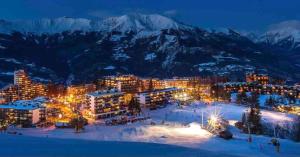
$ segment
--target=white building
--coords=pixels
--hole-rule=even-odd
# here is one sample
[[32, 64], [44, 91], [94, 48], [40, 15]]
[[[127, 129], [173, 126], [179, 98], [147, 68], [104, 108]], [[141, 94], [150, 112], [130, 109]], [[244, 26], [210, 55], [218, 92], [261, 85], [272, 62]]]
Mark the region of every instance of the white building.
[[127, 109], [127, 106], [124, 101], [124, 93], [114, 89], [112, 90], [105, 90], [93, 92], [86, 95], [86, 103], [85, 108], [89, 110], [89, 114], [91, 117], [95, 119], [106, 118], [121, 114], [126, 113]]
[[29, 100], [25, 100], [15, 101], [15, 102], [2, 105], [0, 105], [0, 118], [6, 119], [7, 120], [12, 124], [18, 125], [22, 127], [30, 127], [46, 119], [45, 114], [45, 108], [44, 104], [45, 100], [43, 99], [37, 98], [39, 99]]
[[175, 94], [179, 92], [181, 90], [177, 88], [165, 88], [167, 89], [162, 89], [151, 91], [144, 92], [137, 94], [137, 97], [139, 102], [143, 107], [156, 108], [162, 105], [164, 105], [174, 98]]

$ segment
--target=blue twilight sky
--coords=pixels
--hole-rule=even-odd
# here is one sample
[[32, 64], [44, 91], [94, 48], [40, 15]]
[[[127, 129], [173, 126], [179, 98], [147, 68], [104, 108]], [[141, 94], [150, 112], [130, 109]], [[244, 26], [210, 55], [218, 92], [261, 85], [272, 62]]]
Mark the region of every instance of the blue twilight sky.
[[136, 12], [148, 14], [153, 13], [157, 13], [172, 17], [185, 23], [206, 28], [221, 28], [228, 27], [241, 30], [264, 30], [271, 24], [289, 20], [300, 20], [300, 0], [1, 0], [0, 5], [0, 19], [6, 19], [10, 20], [25, 19], [52, 18], [64, 16], [90, 18], [104, 18], [110, 16], [116, 16], [128, 13], [132, 13]]

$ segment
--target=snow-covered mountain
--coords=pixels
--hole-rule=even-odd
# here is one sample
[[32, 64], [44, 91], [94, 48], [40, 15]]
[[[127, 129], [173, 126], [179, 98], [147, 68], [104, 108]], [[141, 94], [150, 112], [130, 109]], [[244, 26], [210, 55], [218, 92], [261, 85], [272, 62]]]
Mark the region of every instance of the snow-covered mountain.
[[132, 31], [136, 32], [143, 31], [155, 31], [165, 29], [191, 29], [191, 27], [177, 22], [172, 19], [156, 14], [147, 15], [141, 14], [132, 14], [116, 17], [112, 17], [102, 20], [93, 20], [81, 18], [74, 18], [64, 17], [52, 19], [28, 20], [10, 21], [0, 20], [0, 33], [11, 33], [12, 31], [16, 31], [26, 33], [30, 32], [31, 33], [41, 34], [46, 33], [52, 34], [55, 33], [60, 33], [66, 31], [74, 31], [78, 30], [83, 31], [116, 31], [127, 32]]
[[289, 21], [284, 21], [277, 24], [275, 24], [271, 25], [267, 31], [262, 35], [261, 35], [257, 41], [263, 43], [265, 43], [269, 45], [279, 47], [277, 48], [282, 48], [286, 50], [291, 50], [300, 49], [300, 21], [296, 20], [293, 20]]
[[65, 31], [86, 30], [91, 30], [91, 24], [90, 26], [91, 21], [87, 19], [78, 18], [78, 19], [69, 18], [65, 17], [60, 17], [62, 18], [50, 19], [30, 20], [9, 21], [2, 20], [0, 23], [0, 32], [3, 33], [10, 33], [14, 31], [25, 33], [29, 33], [27, 32], [40, 34], [45, 33], [57, 33]]
[[177, 22], [172, 19], [156, 14], [148, 15], [136, 14], [133, 14], [129, 15], [125, 15], [118, 17], [112, 17], [101, 21], [99, 27], [94, 27], [97, 29], [109, 31], [115, 30], [123, 32], [130, 31], [138, 32], [141, 31], [156, 31], [164, 29], [188, 29], [192, 28], [188, 26]]
[[[100, 20], [76, 19], [69, 18], [45, 19], [33, 21], [19, 21], [15, 22], [1, 21], [0, 30], [0, 79], [4, 84], [12, 80], [12, 74], [14, 70], [21, 68], [25, 69], [31, 73], [37, 80], [48, 79], [65, 82], [86, 82], [94, 80], [104, 75], [111, 75], [120, 73], [127, 74], [135, 74], [140, 76], [163, 77], [181, 76], [204, 75], [223, 75], [237, 80], [243, 77], [244, 73], [256, 70], [261, 70], [275, 76], [280, 76], [296, 80], [300, 80], [300, 56], [281, 53], [282, 49], [259, 42], [255, 42], [247, 37], [235, 31], [230, 29], [226, 32], [208, 31], [203, 29], [182, 24], [171, 19], [160, 15], [150, 15], [134, 14]], [[13, 30], [18, 31], [12, 33]]]
[[273, 39], [276, 40], [273, 42], [277, 42], [281, 40], [286, 38], [291, 37], [294, 39], [294, 42], [300, 42], [300, 21], [294, 20], [290, 20], [292, 21], [286, 21], [276, 24], [272, 25], [269, 30], [268, 30], [266, 34], [271, 35], [272, 35], [276, 38]]

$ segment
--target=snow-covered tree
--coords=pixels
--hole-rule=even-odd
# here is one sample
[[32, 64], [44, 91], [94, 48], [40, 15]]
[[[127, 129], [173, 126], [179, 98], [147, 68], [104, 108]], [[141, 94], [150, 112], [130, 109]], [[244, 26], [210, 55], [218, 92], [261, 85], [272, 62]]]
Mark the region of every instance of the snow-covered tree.
[[236, 102], [239, 104], [246, 104], [247, 100], [247, 95], [245, 91], [243, 91], [237, 94], [237, 98]]
[[292, 104], [296, 102], [296, 100], [295, 96], [288, 94], [287, 93], [286, 97], [290, 105], [291, 104]]
[[261, 117], [260, 112], [259, 99], [258, 101], [259, 96], [256, 92], [252, 92], [250, 97], [249, 97], [248, 101], [250, 105], [250, 110], [248, 114], [248, 118], [247, 119], [248, 121], [251, 125], [251, 131], [252, 133], [261, 134], [262, 132]]
[[296, 122], [294, 126], [294, 135], [293, 139], [296, 141], [300, 141], [300, 117], [299, 115], [296, 119]]
[[277, 100], [272, 96], [271, 96], [266, 100], [265, 105], [271, 107], [272, 107], [276, 106], [277, 102]]
[[74, 128], [77, 133], [83, 130], [84, 130], [84, 126], [88, 123], [87, 120], [88, 119], [83, 118], [85, 117], [80, 116], [79, 117], [73, 118], [70, 122], [71, 127], [75, 127]]

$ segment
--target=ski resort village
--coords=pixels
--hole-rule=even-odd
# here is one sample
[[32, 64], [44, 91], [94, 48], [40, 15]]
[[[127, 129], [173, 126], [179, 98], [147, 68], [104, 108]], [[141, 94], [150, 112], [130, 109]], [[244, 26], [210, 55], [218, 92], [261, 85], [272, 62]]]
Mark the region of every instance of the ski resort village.
[[[14, 74], [14, 83], [3, 88], [0, 92], [0, 125], [1, 133], [0, 156], [12, 156], [11, 151], [17, 156], [30, 155], [50, 156], [54, 154], [64, 156], [76, 156], [79, 151], [84, 151], [86, 156], [117, 156], [128, 155], [131, 148], [131, 156], [138, 156], [142, 151], [145, 156], [180, 156], [184, 154], [188, 156], [215, 156], [219, 155], [226, 156], [300, 156], [300, 85], [286, 85], [284, 80], [276, 79], [261, 73], [249, 73], [245, 75], [244, 82], [231, 82], [225, 77], [177, 77], [165, 79], [153, 78], [144, 78], [132, 75], [105, 76], [87, 84], [67, 85], [50, 83], [46, 84], [32, 81], [29, 74], [24, 70], [16, 70]], [[41, 149], [50, 148], [54, 149], [46, 154], [40, 154]], [[80, 147], [85, 143], [89, 143], [88, 148]], [[165, 155], [155, 154], [163, 151]], [[77, 151], [69, 151], [73, 147]], [[29, 141], [30, 145], [25, 143]]]

